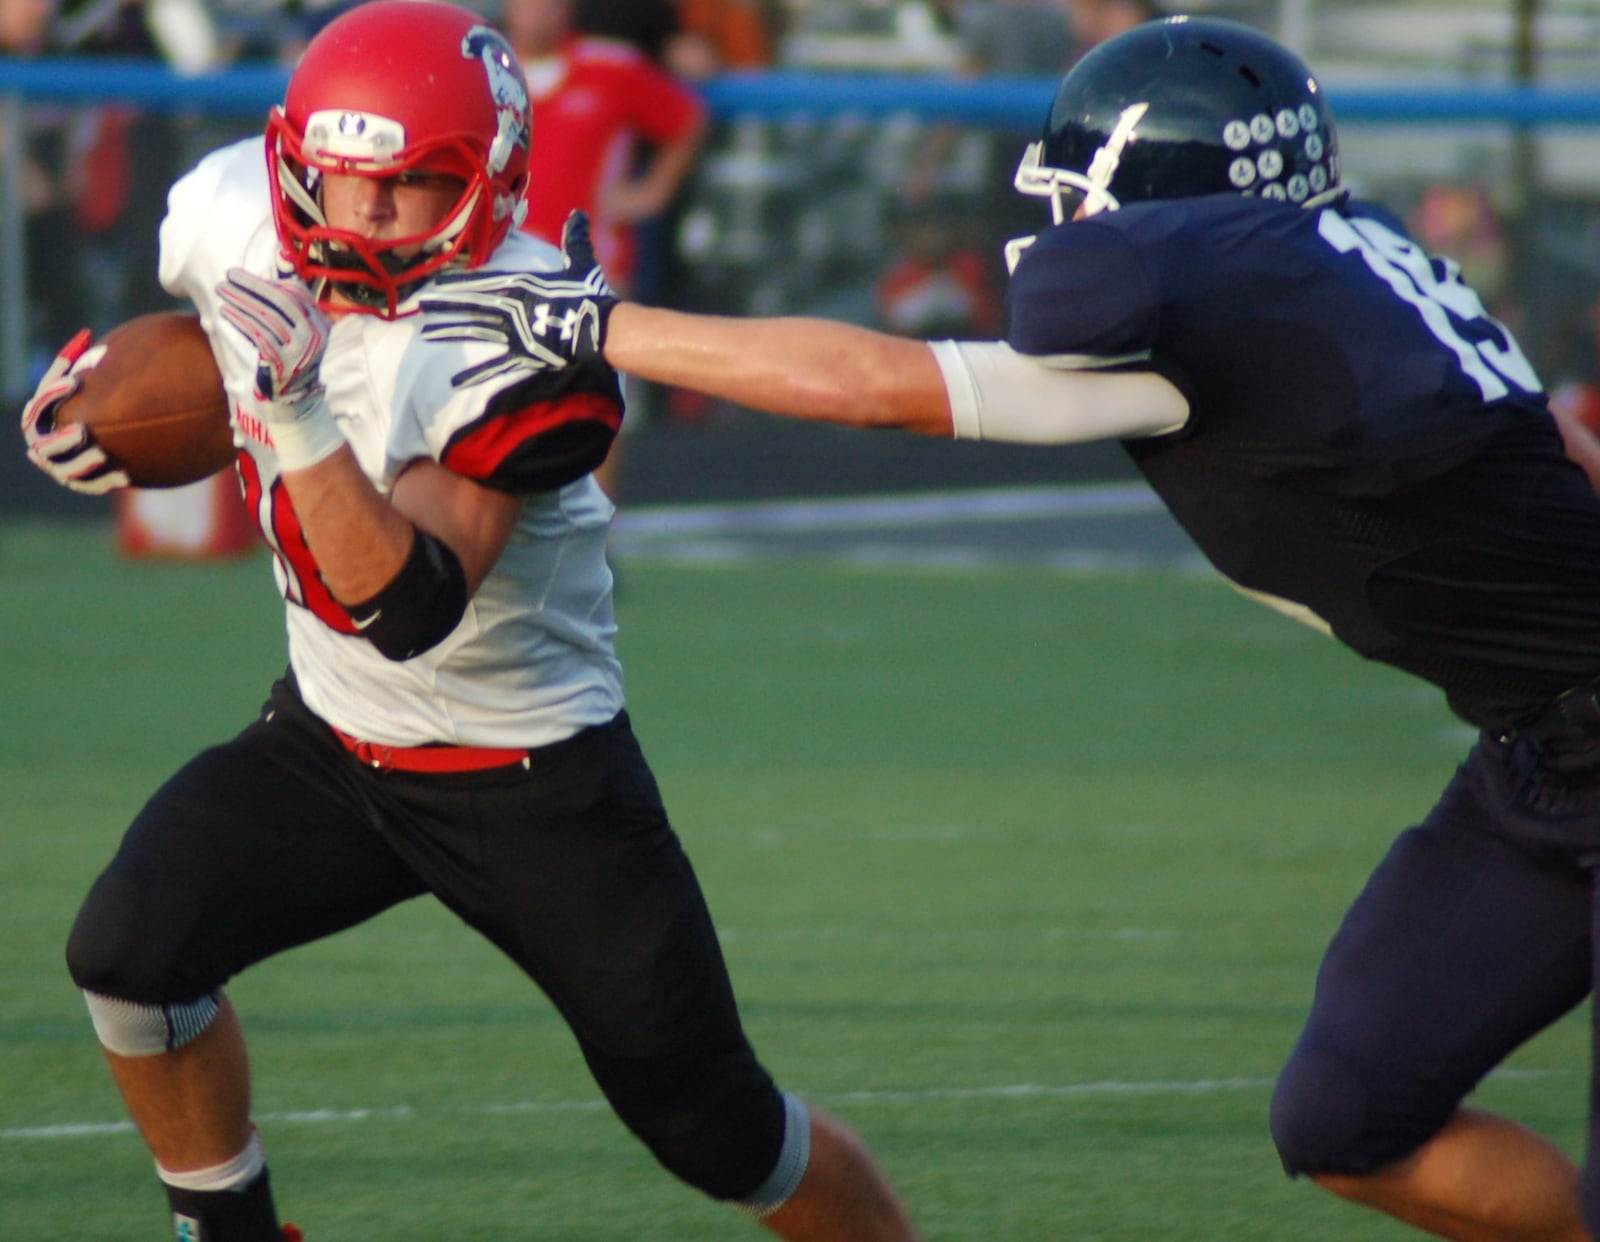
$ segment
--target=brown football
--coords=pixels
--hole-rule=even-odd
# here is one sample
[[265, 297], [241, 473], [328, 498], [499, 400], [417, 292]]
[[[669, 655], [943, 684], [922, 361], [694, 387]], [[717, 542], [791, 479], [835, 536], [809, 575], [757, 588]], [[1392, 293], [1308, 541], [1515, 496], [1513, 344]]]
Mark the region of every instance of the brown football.
[[57, 421], [84, 423], [113, 462], [125, 470], [135, 485], [155, 488], [172, 487], [204, 479], [233, 462], [234, 456], [228, 401], [209, 343], [195, 315], [177, 310], [146, 314], [120, 324], [101, 340], [107, 350], [97, 365], [83, 373], [80, 387], [57, 411]]

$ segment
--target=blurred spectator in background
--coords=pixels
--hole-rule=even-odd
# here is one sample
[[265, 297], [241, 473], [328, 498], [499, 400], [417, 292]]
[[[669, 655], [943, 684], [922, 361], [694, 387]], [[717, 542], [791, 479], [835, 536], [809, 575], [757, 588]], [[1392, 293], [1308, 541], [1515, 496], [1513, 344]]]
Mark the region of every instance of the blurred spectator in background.
[[722, 71], [748, 71], [771, 66], [774, 54], [774, 40], [770, 21], [758, 0], [678, 0], [677, 7], [682, 26], [681, 34], [668, 50], [665, 64], [674, 72], [693, 81], [704, 80]]
[[1063, 0], [966, 0], [953, 9], [954, 26], [960, 44], [962, 71], [969, 76], [1036, 76], [1058, 78], [1074, 57], [1076, 42]]
[[[611, 281], [632, 288], [632, 225], [659, 212], [673, 197], [694, 165], [705, 125], [705, 108], [695, 93], [636, 51], [612, 41], [581, 36], [573, 26], [573, 0], [505, 0], [501, 23], [527, 74], [533, 101], [533, 130], [527, 231], [558, 244], [563, 223], [570, 211], [580, 207], [591, 213], [597, 254], [604, 255]], [[630, 158], [639, 139], [652, 144], [650, 159], [636, 163]]]
[[[650, 59], [639, 47], [578, 32], [574, 0], [504, 0], [500, 24], [523, 66], [532, 99], [532, 135], [526, 231], [559, 245], [563, 223], [572, 209], [583, 208], [593, 220], [595, 245], [613, 284], [649, 301], [657, 291], [635, 285], [635, 227], [663, 212], [675, 198], [695, 164], [703, 139], [707, 111], [696, 93]], [[618, 498], [621, 442], [617, 440], [597, 477], [613, 501]], [[634, 427], [645, 411], [634, 408]]]
[[1464, 281], [1475, 288], [1490, 311], [1498, 316], [1510, 291], [1508, 239], [1505, 226], [1488, 190], [1480, 185], [1439, 182], [1425, 188], [1412, 209], [1408, 223], [1419, 245], [1430, 252], [1448, 254], [1458, 264]]
[[[1035, 231], [1037, 214], [1027, 199], [1015, 193], [1002, 170], [1013, 169], [1026, 145], [1038, 136], [1035, 131], [1007, 131], [999, 128], [941, 124], [930, 126], [899, 197], [911, 208], [921, 200], [949, 192], [953, 171], [959, 166], [975, 170], [968, 179], [981, 197], [989, 238], [981, 245], [985, 282], [997, 287], [1004, 282], [1003, 243], [1009, 238]], [[968, 77], [1038, 77], [1057, 80], [1075, 57], [1078, 45], [1068, 19], [1064, 0], [959, 0], [950, 13], [959, 48], [959, 74]], [[906, 256], [914, 265], [917, 256]]]
[[[77, 224], [84, 251], [80, 257], [90, 296], [78, 306], [95, 305], [105, 315], [101, 323], [87, 325], [100, 329], [134, 316], [175, 305], [156, 279], [157, 232], [165, 207], [165, 190], [183, 169], [183, 148], [172, 113], [139, 111], [119, 104], [93, 109], [92, 132], [78, 152], [80, 187], [76, 200]], [[185, 73], [213, 67], [216, 50], [208, 15], [198, 0], [86, 0], [61, 6], [56, 31], [58, 48], [73, 55], [162, 61]]]
[[999, 299], [970, 202], [937, 195], [916, 203], [898, 202], [890, 208], [889, 236], [895, 257], [875, 286], [875, 304], [881, 326], [893, 334], [930, 339], [984, 339], [1001, 331]]
[[[75, 207], [81, 181], [76, 166], [75, 153], [82, 144], [85, 116], [81, 111], [35, 104], [24, 107], [19, 131], [23, 149], [19, 152], [4, 151], [8, 173], [17, 177], [12, 190], [20, 195], [24, 224], [24, 250], [27, 278], [30, 365], [37, 358], [47, 358], [57, 342], [68, 338], [78, 329], [82, 303], [76, 263], [78, 232]], [[12, 57], [35, 57], [49, 53], [56, 6], [53, 0], [0, 0], [0, 54]], [[0, 143], [11, 129], [0, 127]]]
[[1110, 38], [1140, 24], [1167, 16], [1168, 9], [1153, 0], [1065, 0], [1070, 26], [1080, 55]]
[[[619, 40], [639, 49], [661, 68], [690, 84], [705, 81], [726, 68], [756, 68], [771, 64], [771, 39], [765, 16], [755, 0], [575, 0], [573, 27], [582, 35]], [[632, 240], [634, 253], [633, 296], [648, 303], [657, 301], [682, 275], [674, 256], [673, 238], [679, 226], [680, 193], [675, 192], [659, 212], [634, 223]], [[648, 166], [654, 155], [647, 149], [636, 150], [633, 156], [638, 172]]]
[[[1516, 333], [1531, 341], [1539, 334], [1530, 333], [1527, 308], [1520, 297], [1513, 277], [1514, 259], [1510, 228], [1487, 187], [1481, 184], [1442, 181], [1425, 187], [1407, 214], [1406, 224], [1419, 245], [1430, 252], [1449, 255], [1461, 272], [1462, 279], [1476, 290], [1489, 313]], [[1544, 348], [1530, 344], [1538, 369], [1548, 380], [1555, 377], [1547, 373], [1559, 360], [1559, 350], [1552, 352], [1547, 341]], [[1553, 291], [1539, 311], [1549, 321], [1560, 322], [1563, 316], [1548, 309], [1557, 301]]]
[[294, 0], [217, 0], [210, 8], [219, 46], [219, 59], [225, 63], [270, 64], [290, 65], [296, 61], [308, 41], [312, 20], [304, 5]]
[[[774, 53], [772, 26], [759, 0], [674, 0], [667, 15], [654, 0], [636, 5], [627, 0], [579, 0], [579, 30], [611, 33], [644, 48], [661, 67], [688, 83], [701, 83], [726, 70], [755, 70], [771, 66]], [[682, 228], [688, 178], [659, 213], [637, 223], [634, 228], [634, 296], [646, 303], [680, 305], [679, 293], [691, 280], [675, 242]], [[702, 395], [670, 390], [644, 382], [631, 382], [627, 391], [636, 411], [647, 419], [663, 415], [684, 422], [701, 416], [707, 403]], [[633, 15], [631, 21], [623, 20], [617, 9]], [[650, 159], [648, 151], [634, 157]]]
[[670, 46], [682, 33], [683, 26], [675, 0], [573, 0], [572, 27], [580, 33], [600, 38], [620, 40], [637, 48], [658, 65], [666, 65]]

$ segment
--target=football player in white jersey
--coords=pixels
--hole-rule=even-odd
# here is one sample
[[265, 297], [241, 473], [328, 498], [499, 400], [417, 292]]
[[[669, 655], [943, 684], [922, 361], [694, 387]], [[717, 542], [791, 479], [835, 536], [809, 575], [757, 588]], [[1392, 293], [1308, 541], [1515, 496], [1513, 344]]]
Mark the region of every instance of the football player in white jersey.
[[[438, 272], [479, 267], [551, 272], [561, 255], [515, 229], [528, 173], [528, 94], [505, 41], [470, 11], [429, 0], [377, 0], [338, 17], [310, 45], [259, 139], [215, 151], [173, 187], [161, 235], [161, 281], [199, 310], [231, 400], [239, 474], [287, 604], [290, 668], [253, 725], [189, 763], [150, 798], [80, 909], [67, 956], [128, 1109], [155, 1158], [179, 1238], [191, 1242], [277, 1242], [300, 1234], [279, 1222], [253, 1120], [243, 1032], [223, 986], [244, 967], [430, 892], [515, 961], [564, 1014], [607, 1101], [669, 1171], [790, 1239], [912, 1239], [912, 1226], [871, 1156], [846, 1126], [777, 1087], [744, 1036], [713, 925], [625, 713], [604, 544], [612, 508], [593, 479], [623, 416], [616, 374], [603, 363], [560, 372], [501, 366], [495, 342], [424, 340], [416, 299]], [[125, 483], [81, 427], [54, 427], [53, 413], [99, 356], [82, 337], [65, 349], [23, 415], [31, 458], [65, 486], [93, 493]]]

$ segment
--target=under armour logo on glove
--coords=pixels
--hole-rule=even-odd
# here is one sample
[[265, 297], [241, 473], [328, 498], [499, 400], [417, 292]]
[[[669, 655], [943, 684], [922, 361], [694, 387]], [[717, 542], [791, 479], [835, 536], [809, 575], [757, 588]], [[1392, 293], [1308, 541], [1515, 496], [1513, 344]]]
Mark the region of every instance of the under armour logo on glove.
[[437, 276], [419, 302], [422, 311], [436, 318], [424, 324], [420, 332], [427, 341], [484, 342], [502, 345], [503, 353], [456, 373], [451, 380], [455, 388], [516, 371], [534, 373], [603, 360], [605, 326], [617, 299], [594, 259], [584, 212], [573, 212], [563, 232], [564, 268], [550, 274], [481, 271]]

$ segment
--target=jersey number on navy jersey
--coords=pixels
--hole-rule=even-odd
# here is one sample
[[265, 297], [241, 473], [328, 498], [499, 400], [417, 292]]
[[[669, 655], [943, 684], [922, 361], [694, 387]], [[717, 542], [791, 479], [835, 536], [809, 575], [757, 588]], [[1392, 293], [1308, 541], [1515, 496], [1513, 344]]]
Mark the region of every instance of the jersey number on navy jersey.
[[[1347, 217], [1332, 209], [1324, 209], [1319, 216], [1319, 234], [1340, 253], [1359, 252], [1371, 270], [1388, 284], [1398, 297], [1415, 307], [1432, 335], [1455, 354], [1465, 374], [1478, 385], [1486, 402], [1506, 397], [1513, 388], [1528, 394], [1537, 394], [1542, 388], [1536, 373], [1508, 331], [1486, 311], [1477, 293], [1459, 280], [1459, 267], [1445, 260], [1442, 277], [1427, 254], [1413, 242], [1372, 219]], [[1488, 339], [1468, 339], [1458, 325], [1476, 324]]]

